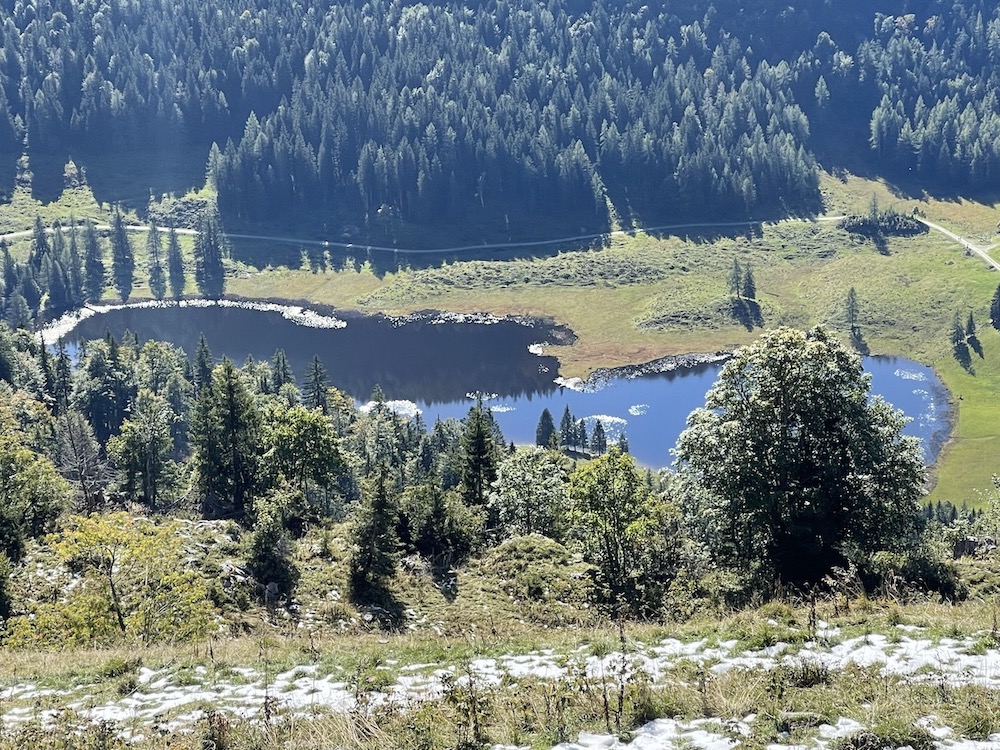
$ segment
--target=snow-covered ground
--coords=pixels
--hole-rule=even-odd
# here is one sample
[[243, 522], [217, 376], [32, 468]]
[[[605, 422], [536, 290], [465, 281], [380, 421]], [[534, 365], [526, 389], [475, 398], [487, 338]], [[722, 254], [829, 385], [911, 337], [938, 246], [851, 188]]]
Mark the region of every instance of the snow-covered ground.
[[[640, 669], [656, 683], [681, 664], [695, 664], [709, 673], [721, 674], [734, 669], [770, 669], [807, 663], [836, 671], [853, 665], [878, 668], [883, 674], [940, 685], [974, 685], [1000, 691], [1000, 650], [985, 647], [975, 638], [931, 638], [913, 626], [898, 626], [894, 632], [846, 638], [822, 623], [815, 639], [796, 644], [779, 643], [764, 649], [742, 650], [736, 641], [712, 642], [706, 639], [688, 642], [671, 639], [637, 649], [623, 658], [619, 652], [596, 658], [585, 646], [569, 654], [549, 651], [474, 660], [467, 666], [385, 664], [387, 686], [364, 697], [370, 705], [389, 701], [403, 703], [441, 698], [449, 680], [473, 679], [483, 687], [497, 687], [526, 677], [553, 680], [584, 673], [594, 679], [614, 680]], [[154, 726], [160, 730], [184, 729], [200, 719], [209, 708], [253, 718], [267, 706], [289, 712], [347, 711], [356, 705], [355, 695], [344, 674], [320, 674], [315, 665], [303, 665], [276, 675], [250, 667], [212, 670], [203, 666], [190, 669], [139, 669], [132, 692], [98, 701], [86, 685], [64, 690], [42, 689], [32, 684], [10, 684], [0, 687], [0, 705], [5, 725], [32, 720], [51, 721], [61, 709], [71, 709], [89, 720], [115, 722], [126, 735], [141, 736]], [[684, 721], [658, 719], [639, 729], [628, 744], [607, 735], [582, 733], [576, 742], [557, 746], [561, 750], [616, 748], [647, 750], [685, 746], [707, 750], [727, 750], [738, 745], [738, 737], [750, 733], [755, 715]], [[1000, 750], [1000, 733], [980, 742], [961, 738], [932, 715], [921, 721], [943, 750]], [[843, 717], [834, 723], [818, 726], [810, 745], [772, 745], [769, 750], [824, 749], [832, 740], [864, 729], [856, 721]]]

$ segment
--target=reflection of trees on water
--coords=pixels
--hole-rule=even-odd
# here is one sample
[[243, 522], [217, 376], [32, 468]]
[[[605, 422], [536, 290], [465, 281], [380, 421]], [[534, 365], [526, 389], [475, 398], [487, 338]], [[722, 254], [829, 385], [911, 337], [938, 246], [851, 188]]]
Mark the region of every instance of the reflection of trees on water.
[[313, 356], [319, 356], [332, 385], [356, 398], [366, 399], [377, 384], [388, 397], [438, 404], [460, 401], [467, 392], [476, 390], [505, 397], [522, 397], [554, 391], [558, 365], [556, 358], [535, 356], [528, 351], [529, 344], [552, 340], [552, 332], [543, 327], [530, 327], [510, 321], [485, 324], [418, 320], [403, 324], [380, 317], [351, 317], [345, 329], [310, 328], [298, 325], [274, 313], [232, 308], [120, 309], [86, 319], [68, 337], [71, 342], [103, 337], [109, 332], [118, 337], [129, 329], [142, 341], [154, 339], [172, 342], [192, 356], [203, 332], [216, 359], [226, 355], [241, 365], [250, 355], [256, 360], [270, 360], [277, 348], [283, 349], [300, 386]]

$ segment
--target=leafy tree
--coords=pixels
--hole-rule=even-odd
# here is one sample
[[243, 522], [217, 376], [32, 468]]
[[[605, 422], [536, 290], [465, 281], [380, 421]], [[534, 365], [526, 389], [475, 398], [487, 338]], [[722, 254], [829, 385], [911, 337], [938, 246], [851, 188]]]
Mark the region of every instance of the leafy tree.
[[483, 530], [483, 515], [465, 506], [456, 492], [444, 490], [434, 474], [425, 482], [407, 487], [400, 500], [399, 523], [401, 541], [411, 549], [440, 565], [452, 565], [464, 558], [480, 543]]
[[692, 531], [718, 563], [749, 571], [752, 585], [768, 586], [776, 580], [797, 583], [817, 581], [835, 565], [884, 550], [905, 549], [917, 531], [923, 472], [918, 440], [902, 435], [903, 416], [879, 398], [869, 399], [869, 377], [863, 371], [860, 360], [822, 327], [804, 332], [783, 328], [765, 334], [754, 344], [738, 350], [706, 397], [706, 408], [693, 411], [676, 447], [678, 470], [686, 485], [686, 516]]
[[87, 301], [96, 303], [100, 301], [104, 291], [105, 279], [105, 270], [103, 248], [93, 222], [87, 220], [84, 231], [84, 246], [85, 250], [84, 265], [84, 283]]
[[147, 237], [147, 250], [149, 266], [148, 272], [150, 290], [156, 300], [162, 300], [166, 293], [167, 280], [162, 261], [162, 242], [159, 228], [154, 220], [151, 220]]
[[168, 228], [167, 255], [168, 276], [171, 293], [174, 299], [179, 300], [183, 295], [186, 281], [182, 255], [177, 233], [172, 223]]
[[498, 465], [496, 480], [492, 483], [489, 498], [489, 502], [503, 535], [514, 536], [538, 533], [556, 539], [561, 539], [565, 519], [566, 477], [558, 454], [540, 447], [520, 448], [503, 458]]
[[551, 414], [546, 407], [542, 412], [536, 430], [536, 445], [548, 448], [558, 446], [558, 439], [553, 419]]
[[204, 577], [184, 565], [185, 545], [177, 543], [183, 531], [179, 522], [159, 524], [119, 512], [114, 514], [69, 517], [54, 544], [60, 559], [83, 573], [81, 584], [70, 595], [68, 602], [45, 605], [36, 622], [30, 624], [22, 620], [12, 624], [12, 639], [46, 644], [87, 643], [112, 643], [123, 639], [145, 643], [185, 641], [204, 637], [210, 627], [212, 610]]
[[282, 476], [298, 493], [302, 501], [307, 498], [310, 485], [315, 486], [326, 492], [333, 486], [343, 464], [338, 438], [329, 419], [319, 411], [301, 406], [294, 406], [278, 413], [269, 426], [267, 438], [268, 449], [264, 457], [265, 467], [276, 476]]
[[[654, 611], [658, 608], [657, 597], [672, 576], [677, 552], [676, 527], [658, 527], [665, 516], [657, 510], [658, 501], [651, 496], [637, 469], [633, 458], [614, 447], [608, 453], [579, 468], [570, 475], [569, 494], [571, 505], [570, 535], [582, 549], [585, 559], [597, 567], [598, 587], [615, 618]], [[656, 539], [655, 552], [642, 548]]]
[[19, 562], [24, 552], [24, 543], [27, 538], [37, 537], [50, 531], [56, 518], [69, 499], [71, 491], [67, 483], [58, 473], [50, 460], [30, 447], [7, 403], [0, 397], [0, 553], [12, 562]]
[[122, 301], [127, 302], [133, 288], [135, 264], [134, 253], [121, 212], [116, 208], [112, 218], [111, 233], [112, 271], [113, 281]]

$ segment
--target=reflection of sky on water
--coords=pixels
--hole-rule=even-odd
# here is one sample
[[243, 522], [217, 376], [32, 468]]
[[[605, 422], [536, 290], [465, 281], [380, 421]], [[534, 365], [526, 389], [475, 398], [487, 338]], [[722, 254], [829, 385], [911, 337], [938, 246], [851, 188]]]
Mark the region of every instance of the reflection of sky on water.
[[[691, 410], [704, 405], [705, 392], [713, 385], [722, 364], [713, 364], [667, 373], [646, 375], [630, 379], [610, 379], [597, 389], [587, 388], [582, 390], [566, 388], [550, 393], [487, 400], [507, 439], [519, 443], [533, 443], [539, 417], [544, 407], [549, 410], [558, 429], [565, 407], [577, 418], [585, 420], [588, 434], [592, 435], [595, 422], [600, 418], [611, 443], [623, 433], [627, 435], [631, 451], [642, 464], [652, 467], [667, 467], [672, 461], [670, 454]], [[933, 461], [948, 435], [948, 399], [946, 391], [931, 368], [904, 359], [883, 357], [869, 357], [865, 359], [865, 368], [872, 376], [872, 390], [909, 416], [904, 432], [922, 438], [925, 459]], [[461, 419], [472, 405], [469, 401], [430, 406], [419, 404], [425, 419], [430, 424], [436, 417]]]
[[[455, 321], [404, 321], [374, 317], [347, 317], [347, 328], [325, 329], [297, 325], [276, 313], [237, 308], [122, 309], [89, 318], [65, 338], [68, 343], [132, 330], [141, 341], [155, 339], [173, 342], [192, 355], [203, 331], [216, 358], [226, 355], [241, 365], [250, 354], [258, 360], [269, 360], [278, 348], [284, 349], [300, 384], [314, 355], [320, 356], [332, 384], [359, 400], [366, 400], [376, 384], [404, 413], [419, 408], [429, 426], [438, 417], [460, 419], [466, 415], [476, 392], [482, 393], [509, 442], [533, 443], [541, 410], [548, 408], [558, 429], [565, 408], [577, 419], [584, 419], [590, 436], [599, 418], [611, 443], [626, 433], [632, 454], [645, 466], [662, 467], [671, 464], [671, 452], [691, 410], [704, 404], [705, 394], [716, 380], [720, 363], [628, 378], [607, 376], [579, 388], [556, 384], [557, 361], [536, 344], [551, 335], [544, 327], [530, 328], [510, 321], [489, 325]], [[924, 439], [925, 455], [933, 460], [948, 435], [948, 395], [931, 368], [903, 358], [869, 357], [864, 362], [872, 377], [872, 389], [912, 418], [905, 431]]]

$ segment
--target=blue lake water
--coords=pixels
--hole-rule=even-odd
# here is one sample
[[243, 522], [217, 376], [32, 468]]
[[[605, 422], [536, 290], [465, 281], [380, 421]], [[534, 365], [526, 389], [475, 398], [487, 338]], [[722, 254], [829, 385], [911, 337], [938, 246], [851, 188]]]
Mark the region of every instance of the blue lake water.
[[[483, 393], [508, 442], [533, 443], [538, 420], [544, 408], [549, 408], [557, 427], [566, 406], [577, 419], [585, 419], [589, 434], [599, 418], [612, 441], [625, 432], [632, 453], [641, 464], [655, 468], [671, 465], [671, 451], [690, 411], [704, 404], [705, 394], [715, 381], [721, 364], [706, 365], [632, 377], [611, 375], [596, 386], [578, 390], [557, 385], [558, 363], [553, 357], [530, 353], [529, 346], [567, 338], [564, 330], [507, 321], [473, 322], [423, 317], [403, 320], [373, 316], [347, 316], [345, 327], [312, 327], [299, 324], [277, 312], [217, 307], [121, 308], [86, 319], [63, 337], [70, 346], [110, 333], [119, 337], [129, 329], [142, 341], [153, 339], [171, 341], [192, 355], [203, 332], [216, 359], [224, 355], [241, 364], [249, 355], [258, 360], [269, 359], [278, 348], [283, 348], [300, 382], [313, 355], [320, 357], [331, 383], [363, 403], [378, 384], [389, 400], [400, 401], [400, 409], [419, 409], [428, 425], [438, 418], [462, 418], [468, 413], [474, 392]], [[923, 439], [925, 460], [932, 464], [949, 432], [948, 393], [931, 368], [904, 358], [866, 357], [864, 366], [872, 375], [872, 390], [912, 418], [904, 431]]]

